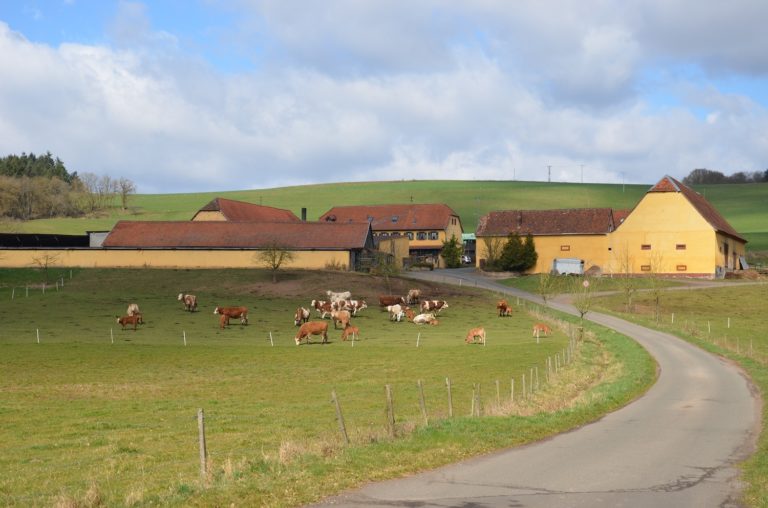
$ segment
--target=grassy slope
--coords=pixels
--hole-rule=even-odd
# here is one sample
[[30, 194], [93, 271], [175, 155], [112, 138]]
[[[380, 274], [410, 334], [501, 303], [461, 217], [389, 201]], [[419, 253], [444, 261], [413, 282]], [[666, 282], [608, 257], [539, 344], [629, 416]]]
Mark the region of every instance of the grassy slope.
[[[308, 218], [312, 221], [333, 206], [358, 204], [444, 202], [451, 206], [462, 218], [465, 231], [474, 231], [479, 217], [492, 210], [596, 207], [633, 208], [648, 189], [648, 185], [579, 184], [505, 181], [410, 181], [345, 183], [324, 184], [282, 188], [211, 193], [179, 194], [135, 195], [128, 212], [114, 211], [104, 217], [93, 219], [66, 219], [40, 220], [13, 227], [32, 232], [81, 234], [87, 230], [109, 230], [117, 219], [160, 220], [187, 220], [201, 207], [216, 196], [224, 197], [288, 209], [299, 215], [302, 207], [308, 208]], [[764, 205], [768, 197], [768, 184], [705, 186], [698, 188], [731, 223], [751, 241], [750, 250], [768, 250], [768, 211]]]
[[[286, 506], [299, 504], [370, 479], [392, 477], [505, 446], [522, 443], [583, 424], [639, 395], [653, 378], [653, 364], [635, 343], [610, 332], [600, 332], [603, 347], [591, 342], [582, 350], [586, 373], [600, 373], [610, 364], [622, 375], [593, 390], [586, 403], [555, 414], [474, 421], [467, 418], [472, 382], [482, 383], [485, 407], [493, 407], [495, 380], [518, 379], [518, 393], [521, 376], [563, 348], [567, 338], [560, 332], [538, 344], [530, 336], [531, 317], [519, 310], [511, 319], [495, 317], [495, 296], [472, 289], [423, 284], [424, 293], [447, 298], [452, 304], [437, 327], [417, 327], [409, 323], [391, 323], [378, 308], [368, 308], [355, 320], [363, 339], [354, 346], [338, 341], [338, 331], [331, 333], [331, 345], [293, 346], [292, 308], [320, 295], [332, 280], [335, 288], [348, 287], [356, 294], [370, 297], [385, 290], [386, 282], [370, 276], [334, 273], [287, 273], [279, 284], [272, 285], [263, 271], [75, 270], [63, 290], [33, 288], [27, 298], [19, 287], [39, 282], [40, 273], [32, 270], [0, 270], [0, 371], [0, 469], [0, 505], [52, 505], [57, 498], [85, 505], [91, 485], [104, 505], [259, 505]], [[198, 486], [195, 411], [200, 406], [206, 410], [209, 453], [213, 464], [209, 489]], [[246, 304], [252, 309], [250, 326], [219, 330], [210, 309], [217, 303]], [[392, 443], [383, 429], [384, 389], [386, 382], [394, 386], [398, 427], [405, 437]], [[148, 322], [136, 332], [119, 330], [112, 316], [123, 312], [128, 301], [139, 301]], [[332, 388], [340, 394], [353, 446], [341, 447], [329, 395]], [[490, 338], [487, 347], [463, 345], [466, 323], [485, 322]], [[427, 403], [435, 427], [421, 428], [415, 380], [424, 379]], [[203, 305], [197, 314], [184, 313], [174, 295], [181, 289], [197, 292]], [[444, 378], [452, 378], [456, 420], [439, 422], [446, 412]], [[414, 283], [395, 279], [390, 283], [397, 294]], [[22, 311], [32, 305], [38, 310], [33, 316]], [[182, 332], [186, 332], [188, 347], [183, 347]], [[605, 365], [604, 350], [611, 352]]]
[[[661, 301], [662, 319], [658, 325], [652, 317], [651, 295], [641, 293], [637, 294], [635, 308], [631, 314], [625, 313], [622, 296], [600, 298], [597, 304], [600, 308], [650, 327], [656, 327], [675, 334], [705, 349], [735, 360], [745, 369], [761, 393], [768, 393], [768, 336], [765, 332], [765, 310], [768, 299], [768, 284], [689, 291], [670, 291], [664, 294]], [[747, 486], [744, 500], [748, 506], [768, 507], [768, 434], [764, 428], [760, 435], [756, 453], [742, 465]], [[763, 404], [761, 417], [764, 423], [768, 417], [768, 405]]]

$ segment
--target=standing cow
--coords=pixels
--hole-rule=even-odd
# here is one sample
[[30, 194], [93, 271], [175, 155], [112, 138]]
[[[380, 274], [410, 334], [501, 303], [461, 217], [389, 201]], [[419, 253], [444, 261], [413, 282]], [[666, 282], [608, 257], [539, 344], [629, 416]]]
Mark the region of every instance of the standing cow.
[[241, 324], [248, 325], [248, 311], [247, 307], [239, 306], [241, 307], [221, 307], [217, 306], [213, 313], [220, 315], [220, 328], [225, 328], [229, 323], [229, 319], [239, 318]]
[[197, 308], [197, 298], [195, 295], [189, 294], [180, 293], [177, 298], [177, 299], [183, 303], [185, 310], [191, 312], [195, 312]]
[[295, 326], [299, 326], [303, 323], [305, 323], [309, 320], [310, 316], [310, 310], [303, 307], [298, 307], [295, 312], [294, 319]]
[[301, 339], [305, 339], [308, 344], [311, 335], [322, 335], [324, 344], [328, 342], [327, 337], [328, 323], [324, 321], [309, 321], [309, 322], [302, 324], [295, 337], [295, 342], [297, 346], [301, 344]]

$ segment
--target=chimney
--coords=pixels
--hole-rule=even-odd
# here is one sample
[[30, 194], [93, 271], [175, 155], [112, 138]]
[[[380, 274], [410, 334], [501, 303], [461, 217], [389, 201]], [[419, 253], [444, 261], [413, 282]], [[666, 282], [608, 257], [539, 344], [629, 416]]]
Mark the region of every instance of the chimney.
[[302, 222], [306, 222], [307, 210], [305, 207], [302, 207], [301, 210], [301, 220]]

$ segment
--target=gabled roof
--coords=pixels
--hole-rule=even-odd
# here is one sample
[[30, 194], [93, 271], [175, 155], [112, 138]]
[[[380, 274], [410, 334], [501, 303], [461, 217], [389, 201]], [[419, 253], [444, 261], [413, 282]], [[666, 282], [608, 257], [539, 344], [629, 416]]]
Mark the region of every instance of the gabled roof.
[[341, 224], [309, 222], [288, 223], [260, 222], [184, 221], [164, 221], [160, 222], [140, 221], [119, 221], [103, 242], [103, 247], [118, 248], [229, 248], [255, 249], [266, 248], [274, 245], [297, 250], [340, 250], [364, 248], [370, 235], [370, 229], [368, 223]]
[[667, 175], [649, 190], [648, 193], [678, 192], [682, 194], [698, 212], [716, 231], [740, 240], [746, 243], [746, 241], [711, 204], [703, 196], [684, 184], [673, 178]]
[[374, 231], [408, 230], [444, 230], [449, 226], [451, 217], [458, 218], [458, 214], [445, 204], [386, 204], [388, 205], [354, 206], [340, 206], [332, 208], [320, 217], [318, 221], [325, 222], [348, 223], [357, 222], [370, 222]]
[[215, 198], [198, 211], [195, 215], [196, 218], [198, 212], [207, 211], [219, 211], [229, 221], [291, 222], [300, 222], [299, 218], [289, 210], [282, 209], [223, 198]]
[[493, 211], [480, 218], [477, 227], [476, 236], [506, 236], [512, 233], [523, 235], [531, 234], [535, 236], [554, 235], [592, 235], [607, 234], [613, 231], [616, 226], [611, 208], [585, 208], [581, 209], [531, 210], [513, 210]]

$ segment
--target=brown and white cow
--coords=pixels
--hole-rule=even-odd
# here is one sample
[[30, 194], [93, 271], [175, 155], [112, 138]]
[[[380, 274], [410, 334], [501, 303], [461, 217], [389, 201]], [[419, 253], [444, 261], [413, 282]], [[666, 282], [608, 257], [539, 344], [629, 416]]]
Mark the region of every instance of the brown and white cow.
[[406, 297], [406, 302], [409, 306], [420, 301], [419, 300], [421, 295], [421, 290], [417, 289], [410, 289]]
[[497, 304], [496, 309], [497, 307], [499, 317], [512, 316], [512, 309], [509, 305], [506, 300], [500, 300]]
[[416, 315], [413, 319], [413, 323], [418, 324], [426, 324], [437, 325], [438, 321], [433, 313], [423, 313], [422, 314]]
[[189, 294], [180, 293], [177, 298], [177, 299], [183, 303], [185, 310], [191, 312], [195, 312], [197, 308], [197, 298], [195, 295]]
[[386, 307], [389, 306], [399, 304], [404, 306], [406, 303], [404, 298], [400, 296], [388, 295], [379, 295], [379, 300], [380, 306]]
[[309, 321], [309, 322], [302, 324], [295, 337], [296, 346], [300, 345], [302, 339], [306, 339], [306, 342], [309, 343], [310, 336], [315, 335], [322, 335], [323, 339], [323, 343], [328, 343], [327, 339], [328, 323], [324, 321]]
[[485, 344], [486, 338], [486, 332], [484, 327], [477, 327], [469, 330], [467, 334], [465, 339], [465, 343], [469, 344], [470, 343], [475, 343], [476, 339], [480, 339], [480, 344]]
[[312, 300], [310, 306], [317, 311], [317, 312], [321, 317], [323, 319], [333, 311], [333, 307], [331, 303], [327, 301], [321, 300]]
[[387, 306], [387, 310], [389, 314], [389, 320], [394, 321], [400, 322], [405, 315], [405, 308], [400, 304], [396, 304], [394, 305]]
[[310, 310], [303, 307], [298, 307], [295, 312], [294, 316], [294, 320], [295, 326], [299, 326], [303, 323], [307, 322], [310, 317]]
[[337, 329], [337, 324], [340, 323], [342, 324], [342, 329], [346, 328], [349, 324], [351, 317], [350, 312], [346, 310], [341, 310], [337, 311], [331, 311], [331, 318], [334, 324], [334, 329]]
[[221, 307], [217, 306], [213, 313], [221, 316], [220, 321], [220, 328], [225, 328], [229, 323], [229, 319], [240, 319], [240, 323], [246, 325], [248, 324], [248, 311], [247, 307], [240, 306], [238, 307]]
[[130, 303], [127, 308], [126, 314], [129, 316], [132, 316], [136, 314], [140, 314], [139, 306], [135, 303]]
[[439, 315], [440, 311], [448, 308], [448, 303], [444, 300], [426, 300], [421, 303], [421, 309], [422, 313], [432, 312], [436, 315]]
[[133, 325], [133, 330], [136, 330], [138, 324], [143, 324], [142, 316], [139, 312], [138, 314], [122, 316], [123, 317], [116, 316], [116, 322], [121, 325], [123, 331], [127, 325]]
[[352, 316], [356, 316], [358, 312], [363, 310], [367, 308], [367, 304], [365, 300], [347, 300], [346, 303], [345, 309], [350, 311], [352, 314]]

